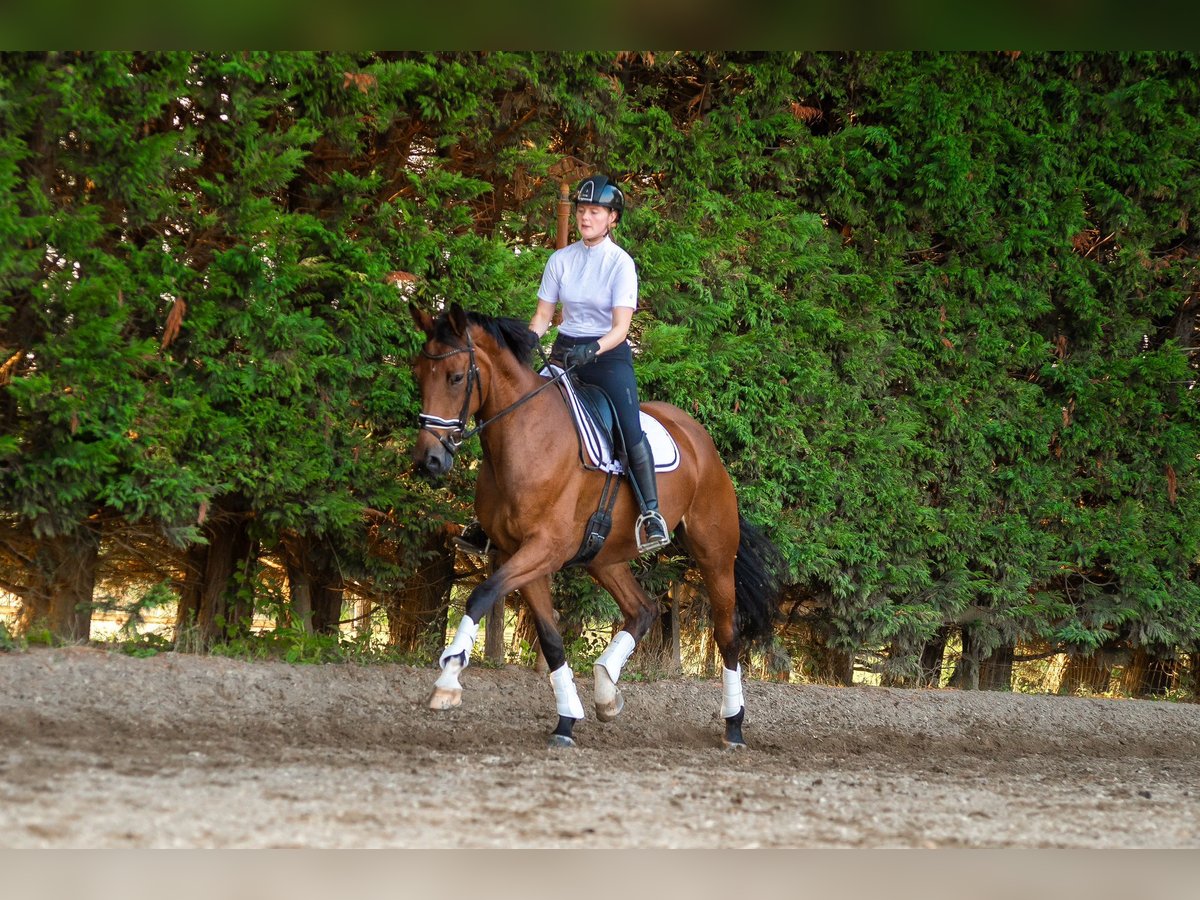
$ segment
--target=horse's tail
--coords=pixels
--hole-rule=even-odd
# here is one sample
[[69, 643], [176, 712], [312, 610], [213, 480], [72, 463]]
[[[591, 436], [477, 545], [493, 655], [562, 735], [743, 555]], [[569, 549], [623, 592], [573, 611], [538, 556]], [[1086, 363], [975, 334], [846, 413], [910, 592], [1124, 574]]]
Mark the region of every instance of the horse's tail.
[[786, 564], [779, 550], [760, 528], [739, 515], [740, 537], [734, 570], [736, 601], [736, 620], [739, 637], [746, 645], [764, 647], [769, 644], [772, 637], [785, 581]]

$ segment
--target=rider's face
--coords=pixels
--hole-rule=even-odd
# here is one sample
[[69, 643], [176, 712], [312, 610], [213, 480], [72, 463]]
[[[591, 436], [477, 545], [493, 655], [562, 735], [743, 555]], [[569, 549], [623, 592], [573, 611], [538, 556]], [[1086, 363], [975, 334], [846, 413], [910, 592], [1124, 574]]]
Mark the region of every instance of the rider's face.
[[605, 207], [588, 203], [577, 203], [576, 208], [576, 223], [580, 234], [585, 243], [593, 243], [603, 238], [608, 231], [617, 220], [616, 212]]

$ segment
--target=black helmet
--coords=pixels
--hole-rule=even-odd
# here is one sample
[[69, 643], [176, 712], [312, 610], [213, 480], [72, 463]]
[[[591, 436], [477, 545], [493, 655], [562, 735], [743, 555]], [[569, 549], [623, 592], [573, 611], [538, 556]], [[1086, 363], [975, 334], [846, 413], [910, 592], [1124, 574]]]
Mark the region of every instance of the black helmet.
[[573, 199], [574, 204], [582, 203], [589, 203], [601, 206], [616, 211], [619, 222], [624, 209], [624, 196], [620, 189], [606, 175], [594, 175], [580, 183]]

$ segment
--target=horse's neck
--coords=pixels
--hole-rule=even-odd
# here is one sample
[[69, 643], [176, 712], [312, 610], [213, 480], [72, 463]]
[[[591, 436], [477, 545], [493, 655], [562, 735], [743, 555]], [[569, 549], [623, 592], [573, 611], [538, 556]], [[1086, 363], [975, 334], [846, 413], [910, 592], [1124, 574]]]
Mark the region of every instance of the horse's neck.
[[[568, 433], [572, 426], [569, 412], [557, 386], [546, 388], [530, 399], [493, 420], [481, 434], [485, 453], [494, 467], [534, 472], [541, 468], [537, 463], [555, 455], [558, 449], [572, 444], [568, 441], [552, 440], [554, 433]], [[487, 395], [478, 415], [489, 420], [544, 386], [544, 379], [515, 360], [506, 360], [501, 364], [494, 364]]]
[[507, 353], [496, 352], [488, 356], [488, 366], [490, 370], [485, 376], [487, 382], [478, 415], [483, 418], [491, 418], [539, 386], [541, 381], [538, 375]]
[[[477, 416], [481, 419], [491, 419], [518, 402], [543, 384], [542, 378], [507, 353], [497, 353], [489, 359], [491, 372], [487, 375], [487, 384]], [[518, 408], [496, 420], [496, 425], [519, 411], [522, 407]]]

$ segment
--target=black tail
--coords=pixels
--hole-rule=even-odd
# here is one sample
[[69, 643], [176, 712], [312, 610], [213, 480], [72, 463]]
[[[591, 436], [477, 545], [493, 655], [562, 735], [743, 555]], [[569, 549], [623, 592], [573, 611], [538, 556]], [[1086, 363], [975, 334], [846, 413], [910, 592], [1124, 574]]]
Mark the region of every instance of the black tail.
[[743, 645], [766, 647], [773, 636], [780, 598], [785, 584], [786, 564], [779, 550], [760, 529], [739, 515], [740, 537], [734, 571], [736, 599], [736, 626]]

